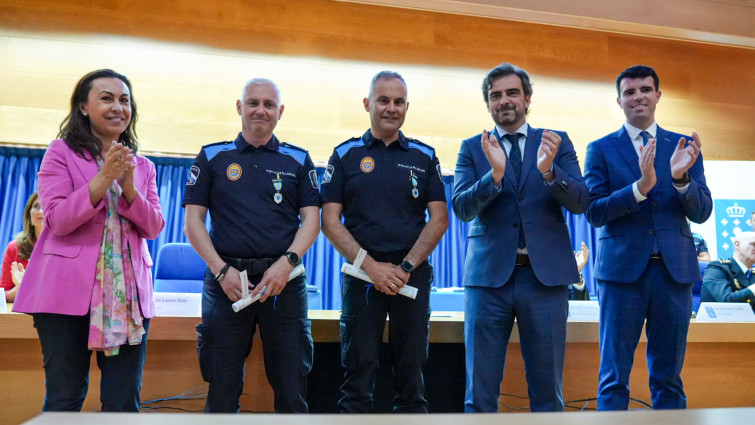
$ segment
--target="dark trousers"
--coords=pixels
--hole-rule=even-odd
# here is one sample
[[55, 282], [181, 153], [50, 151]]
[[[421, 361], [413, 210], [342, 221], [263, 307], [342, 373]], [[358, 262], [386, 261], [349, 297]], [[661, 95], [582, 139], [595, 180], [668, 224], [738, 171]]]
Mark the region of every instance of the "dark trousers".
[[[308, 411], [306, 400], [307, 376], [312, 367], [313, 355], [313, 343], [311, 335], [311, 322], [307, 315], [307, 291], [305, 277], [301, 276], [289, 282], [277, 297], [270, 297], [263, 303], [257, 301], [236, 314], [231, 307], [232, 303], [209, 272], [205, 275], [202, 305], [202, 324], [197, 325], [199, 362], [203, 379], [210, 384], [204, 412], [221, 413], [231, 413], [240, 411], [239, 399], [243, 390], [246, 359], [251, 352], [255, 327], [259, 324], [267, 380], [274, 391], [274, 408], [276, 412], [293, 413], [304, 413]], [[261, 280], [262, 274], [250, 276], [251, 282], [256, 284]]]
[[[424, 262], [412, 272], [408, 284], [418, 289], [417, 297], [413, 299], [400, 295], [391, 296], [379, 292], [368, 282], [343, 274], [343, 304], [340, 324], [342, 365], [346, 370], [341, 388], [342, 396], [338, 402], [338, 410], [343, 413], [354, 413], [371, 412], [373, 408], [373, 396], [386, 317], [389, 316], [389, 339], [396, 393], [393, 412], [404, 413], [427, 413], [427, 402], [424, 396], [425, 388], [421, 369], [427, 360], [430, 310], [429, 305], [429, 291], [433, 276], [429, 262]], [[380, 261], [400, 262], [403, 257], [397, 258], [375, 258]]]
[[[88, 350], [89, 316], [77, 316], [43, 313], [34, 313], [33, 317], [34, 325], [37, 330], [42, 348], [44, 363], [46, 392], [43, 411], [80, 411], [88, 391], [90, 362], [92, 351]], [[101, 351], [96, 352], [97, 364], [101, 371], [100, 397], [103, 412], [139, 412], [140, 393], [147, 347], [147, 332], [142, 336], [142, 343], [137, 345], [121, 345], [119, 355], [106, 357]], [[149, 319], [144, 319], [145, 332], [149, 327]]]
[[530, 266], [517, 266], [508, 281], [498, 288], [465, 286], [465, 336], [467, 382], [465, 405], [465, 412], [498, 412], [498, 401], [509, 340], [515, 318], [517, 323], [529, 394], [531, 411], [564, 411], [562, 387], [566, 340], [566, 325], [568, 313], [568, 286], [546, 286], [538, 281]]
[[625, 283], [598, 280], [600, 307], [600, 347], [601, 357], [597, 406], [599, 410], [627, 410], [629, 401], [629, 378], [633, 363], [635, 350], [644, 324], [646, 327], [648, 372], [652, 400], [654, 409], [673, 409], [686, 408], [686, 399], [681, 378], [681, 373], [686, 350], [686, 342], [690, 319], [692, 284], [679, 284], [669, 274], [662, 260], [651, 260], [637, 282]]

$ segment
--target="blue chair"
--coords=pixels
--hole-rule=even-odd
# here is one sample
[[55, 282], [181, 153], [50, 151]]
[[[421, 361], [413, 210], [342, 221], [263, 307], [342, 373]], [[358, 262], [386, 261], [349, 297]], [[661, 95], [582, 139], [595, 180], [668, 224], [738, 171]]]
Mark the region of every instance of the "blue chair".
[[[692, 308], [695, 315], [699, 309], [700, 303], [702, 283], [702, 279], [694, 283], [692, 291]], [[698, 262], [701, 274], [703, 276], [706, 268], [707, 268], [708, 262]]]
[[442, 289], [432, 288], [430, 294], [430, 306], [432, 311], [464, 311], [464, 287], [452, 287], [450, 288], [440, 288]]
[[203, 289], [203, 280], [206, 268], [206, 264], [191, 246], [189, 243], [167, 243], [162, 245], [157, 255], [155, 272], [154, 291], [157, 292], [201, 293]]
[[[166, 243], [160, 249], [157, 256], [154, 285], [154, 292], [201, 293], [203, 289], [203, 281], [206, 268], [206, 264], [191, 246], [187, 243]], [[309, 309], [322, 309], [322, 295], [317, 286], [307, 285]]]

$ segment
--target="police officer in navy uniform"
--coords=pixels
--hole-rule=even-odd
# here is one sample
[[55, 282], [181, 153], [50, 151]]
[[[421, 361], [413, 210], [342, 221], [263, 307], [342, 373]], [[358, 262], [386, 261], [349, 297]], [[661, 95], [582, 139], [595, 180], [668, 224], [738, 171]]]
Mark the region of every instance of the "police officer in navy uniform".
[[[259, 324], [267, 378], [274, 391], [275, 412], [307, 412], [306, 395], [306, 380], [312, 364], [313, 350], [310, 321], [307, 317], [307, 291], [304, 275], [288, 281], [290, 272], [313, 243], [319, 231], [319, 191], [313, 163], [306, 150], [280, 141], [272, 133], [284, 110], [277, 85], [268, 79], [254, 79], [247, 82], [236, 105], [242, 122], [242, 131], [235, 140], [204, 146], [192, 166], [185, 191], [186, 233], [192, 245], [207, 264], [202, 301], [202, 323], [197, 326], [200, 367], [203, 379], [210, 383], [204, 412], [236, 412], [240, 410], [239, 398], [242, 393], [245, 361], [251, 351], [255, 326]], [[252, 296], [264, 291], [261, 299], [236, 313], [231, 305], [242, 297], [241, 270], [247, 270]], [[204, 224], [208, 209], [212, 220], [212, 230], [209, 234]]]
[[[400, 131], [408, 108], [406, 83], [399, 73], [383, 71], [373, 77], [368, 97], [363, 100], [365, 110], [371, 114], [371, 128], [360, 138], [353, 138], [336, 147], [327, 167], [321, 187], [323, 232], [342, 255], [352, 264], [362, 248], [368, 253], [361, 267], [373, 283], [343, 274], [341, 330], [342, 364], [346, 370], [338, 407], [340, 412], [367, 412], [372, 409], [374, 384], [386, 315], [390, 313], [389, 338], [397, 393], [394, 402], [394, 412], [428, 412], [421, 369], [427, 358], [430, 309], [429, 294], [432, 278], [432, 267], [426, 260], [448, 227], [448, 214], [439, 161], [432, 147], [404, 136]], [[406, 284], [419, 289], [415, 299], [396, 294]], [[426, 210], [431, 217], [426, 221]]]
[[755, 232], [741, 232], [734, 237], [734, 256], [729, 259], [718, 259], [709, 263], [704, 273], [701, 291], [701, 302], [720, 302], [749, 303], [755, 313], [755, 276], [753, 276], [753, 267], [755, 263]]

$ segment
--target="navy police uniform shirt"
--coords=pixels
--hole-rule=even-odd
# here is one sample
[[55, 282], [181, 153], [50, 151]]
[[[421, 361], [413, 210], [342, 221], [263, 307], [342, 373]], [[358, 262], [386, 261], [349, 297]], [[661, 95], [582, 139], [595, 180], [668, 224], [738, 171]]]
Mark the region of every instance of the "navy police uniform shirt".
[[360, 138], [353, 138], [336, 147], [323, 177], [321, 188], [322, 202], [341, 203], [343, 207], [344, 225], [359, 244], [370, 253], [408, 252], [418, 238], [426, 223], [426, 210], [428, 202], [439, 201], [446, 202], [445, 193], [439, 161], [432, 147], [415, 140], [407, 138], [400, 131], [398, 140], [387, 146], [380, 140], [373, 137], [369, 130]]
[[208, 208], [212, 221], [210, 235], [215, 249], [221, 256], [250, 259], [271, 258], [283, 255], [289, 247], [300, 225], [299, 208], [320, 205], [317, 177], [313, 162], [306, 150], [290, 144], [282, 143], [274, 136], [264, 145], [257, 148], [247, 143], [240, 132], [235, 141], [217, 143], [204, 146], [192, 165], [187, 182], [183, 204], [201, 205]]

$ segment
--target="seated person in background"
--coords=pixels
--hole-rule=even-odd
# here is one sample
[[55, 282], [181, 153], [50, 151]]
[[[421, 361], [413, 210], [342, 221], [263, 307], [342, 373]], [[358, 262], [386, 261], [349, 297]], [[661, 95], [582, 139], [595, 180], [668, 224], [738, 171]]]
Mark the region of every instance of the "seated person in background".
[[39, 204], [37, 192], [34, 192], [28, 200], [23, 213], [23, 228], [8, 245], [3, 258], [2, 267], [2, 273], [0, 276], [0, 288], [5, 289], [5, 294], [7, 302], [14, 302], [17, 292], [30, 257], [39, 235], [44, 225], [44, 214]]
[[702, 236], [698, 233], [693, 232], [692, 234], [695, 247], [697, 255], [698, 262], [707, 262], [711, 261], [709, 251], [706, 243]]
[[701, 292], [701, 302], [748, 302], [755, 312], [755, 280], [752, 274], [752, 268], [755, 261], [755, 232], [743, 232], [734, 237], [734, 257], [730, 259], [720, 259], [710, 262], [705, 270]]
[[753, 229], [754, 232], [755, 230], [755, 212], [754, 210], [751, 214], [750, 223]]
[[585, 243], [582, 242], [580, 251], [576, 252], [575, 257], [580, 275], [580, 283], [575, 283], [569, 286], [569, 300], [590, 301], [590, 296], [589, 291], [582, 276], [581, 271], [588, 261], [589, 255], [589, 250]]

